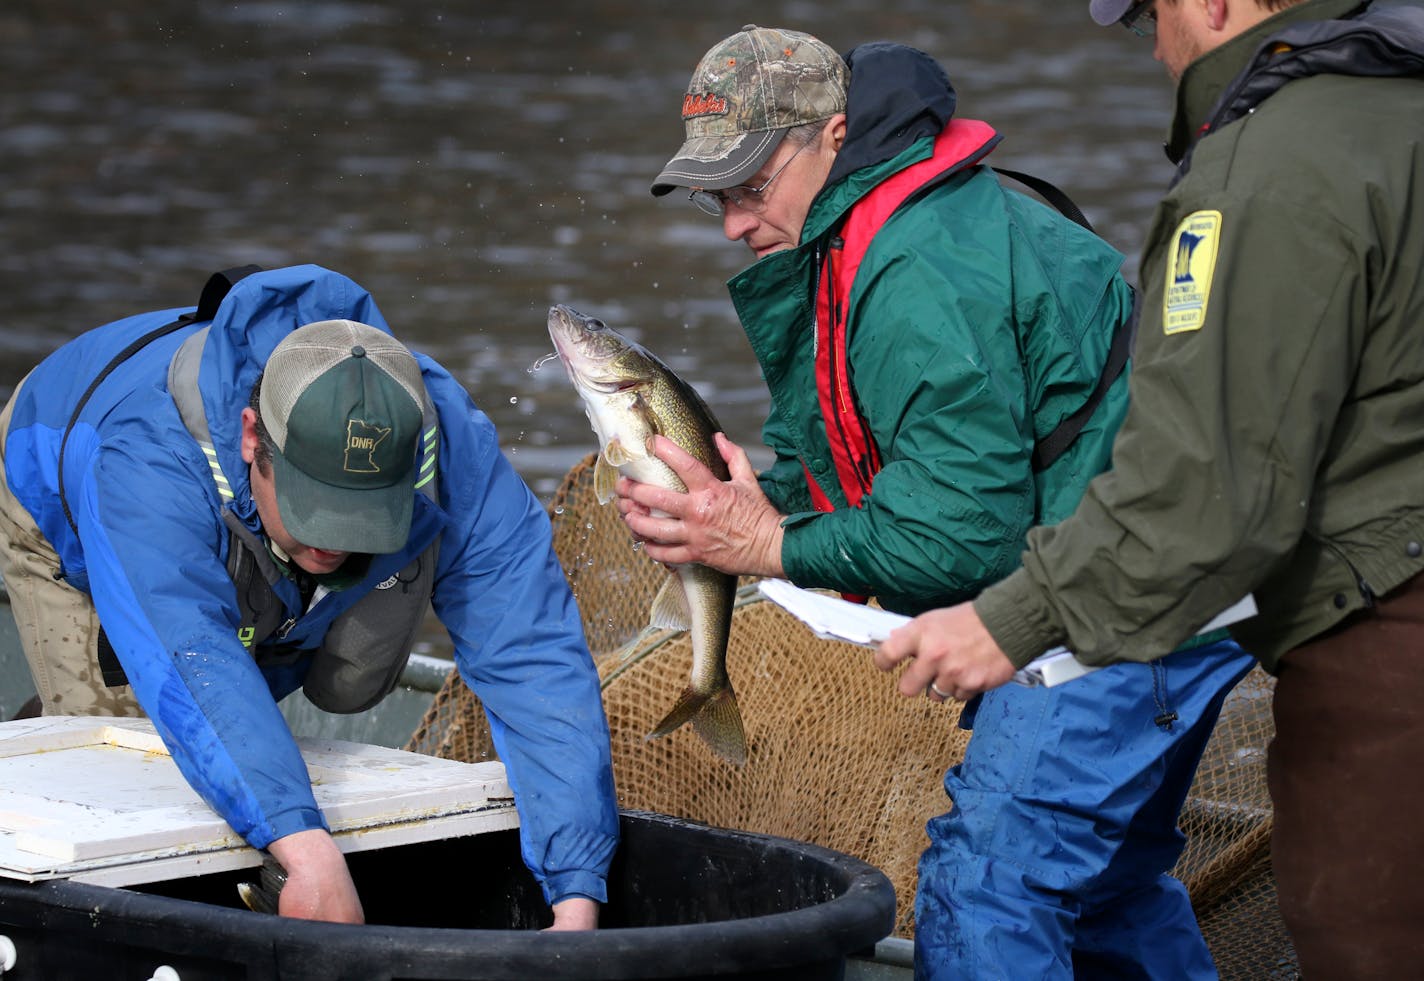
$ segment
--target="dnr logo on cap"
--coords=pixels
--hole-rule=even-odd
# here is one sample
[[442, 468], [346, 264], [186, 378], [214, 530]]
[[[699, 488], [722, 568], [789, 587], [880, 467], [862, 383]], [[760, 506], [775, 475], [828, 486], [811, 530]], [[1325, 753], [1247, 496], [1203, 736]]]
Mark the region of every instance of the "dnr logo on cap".
[[375, 450], [391, 433], [391, 428], [372, 426], [361, 420], [352, 419], [348, 421], [343, 470], [349, 473], [380, 473], [380, 468], [374, 459]]

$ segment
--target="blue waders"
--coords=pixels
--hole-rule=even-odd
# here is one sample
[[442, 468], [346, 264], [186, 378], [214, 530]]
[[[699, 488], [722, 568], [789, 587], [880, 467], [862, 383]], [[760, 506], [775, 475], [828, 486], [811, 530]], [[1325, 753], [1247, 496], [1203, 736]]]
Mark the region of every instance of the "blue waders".
[[1177, 816], [1226, 695], [1254, 663], [1230, 640], [1181, 651], [1151, 664], [1117, 664], [1054, 688], [1027, 688], [1012, 683], [985, 694], [971, 718], [974, 732], [963, 763], [948, 771], [944, 785], [955, 807], [927, 824], [931, 844], [921, 858], [916, 906], [915, 973], [919, 979], [1203, 979], [1217, 976], [1181, 882], [1167, 875], [1186, 841], [1176, 826]]

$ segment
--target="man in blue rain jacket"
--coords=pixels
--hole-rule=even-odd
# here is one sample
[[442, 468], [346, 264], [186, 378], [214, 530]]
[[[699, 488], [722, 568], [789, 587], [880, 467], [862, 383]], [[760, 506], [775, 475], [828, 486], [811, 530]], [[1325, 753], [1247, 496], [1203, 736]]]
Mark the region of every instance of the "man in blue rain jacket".
[[593, 928], [618, 834], [607, 727], [578, 612], [553, 552], [548, 517], [500, 452], [494, 426], [444, 368], [395, 341], [369, 294], [344, 276], [311, 265], [240, 277], [214, 311], [171, 310], [131, 317], [84, 333], [47, 358], [24, 379], [0, 418], [6, 483], [0, 491], [1, 566], [45, 714], [149, 715], [190, 785], [254, 847], [269, 851], [287, 870], [279, 913], [361, 923], [361, 902], [312, 792], [306, 767], [276, 702], [301, 686], [324, 709], [355, 712], [379, 700], [394, 684], [421, 618], [431, 603], [453, 640], [457, 668], [485, 705], [520, 815], [523, 855], [552, 906], [555, 928]]

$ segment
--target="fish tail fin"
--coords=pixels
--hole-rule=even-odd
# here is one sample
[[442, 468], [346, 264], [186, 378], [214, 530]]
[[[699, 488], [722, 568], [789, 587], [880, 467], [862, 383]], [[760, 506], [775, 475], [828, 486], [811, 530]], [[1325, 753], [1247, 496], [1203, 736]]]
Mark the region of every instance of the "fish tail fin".
[[739, 767], [746, 762], [746, 736], [740, 711], [732, 686], [728, 683], [711, 693], [698, 692], [691, 687], [685, 689], [672, 709], [649, 735], [649, 739], [667, 735], [690, 721], [694, 730], [718, 756]]
[[693, 728], [715, 753], [728, 762], [738, 766], [745, 765], [747, 753], [745, 730], [739, 707], [731, 683], [708, 700], [701, 711], [692, 720]]

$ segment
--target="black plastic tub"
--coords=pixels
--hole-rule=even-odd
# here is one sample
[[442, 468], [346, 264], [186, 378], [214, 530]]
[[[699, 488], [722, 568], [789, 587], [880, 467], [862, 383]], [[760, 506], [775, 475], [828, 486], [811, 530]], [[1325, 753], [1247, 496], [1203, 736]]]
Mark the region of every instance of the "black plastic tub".
[[14, 943], [15, 961], [3, 981], [99, 978], [114, 981], [241, 979], [245, 981], [367, 981], [587, 979], [841, 979], [848, 954], [867, 952], [893, 929], [894, 891], [883, 873], [859, 860], [809, 844], [706, 826], [646, 812], [623, 812], [621, 847], [610, 874], [609, 897], [597, 932], [543, 933], [548, 914], [535, 883], [519, 859], [517, 832], [509, 831], [350, 855], [350, 864], [368, 918], [361, 927], [301, 921], [249, 912], [237, 898], [236, 883], [254, 878], [255, 869], [120, 889], [59, 880], [31, 884], [0, 879], [0, 934]]

